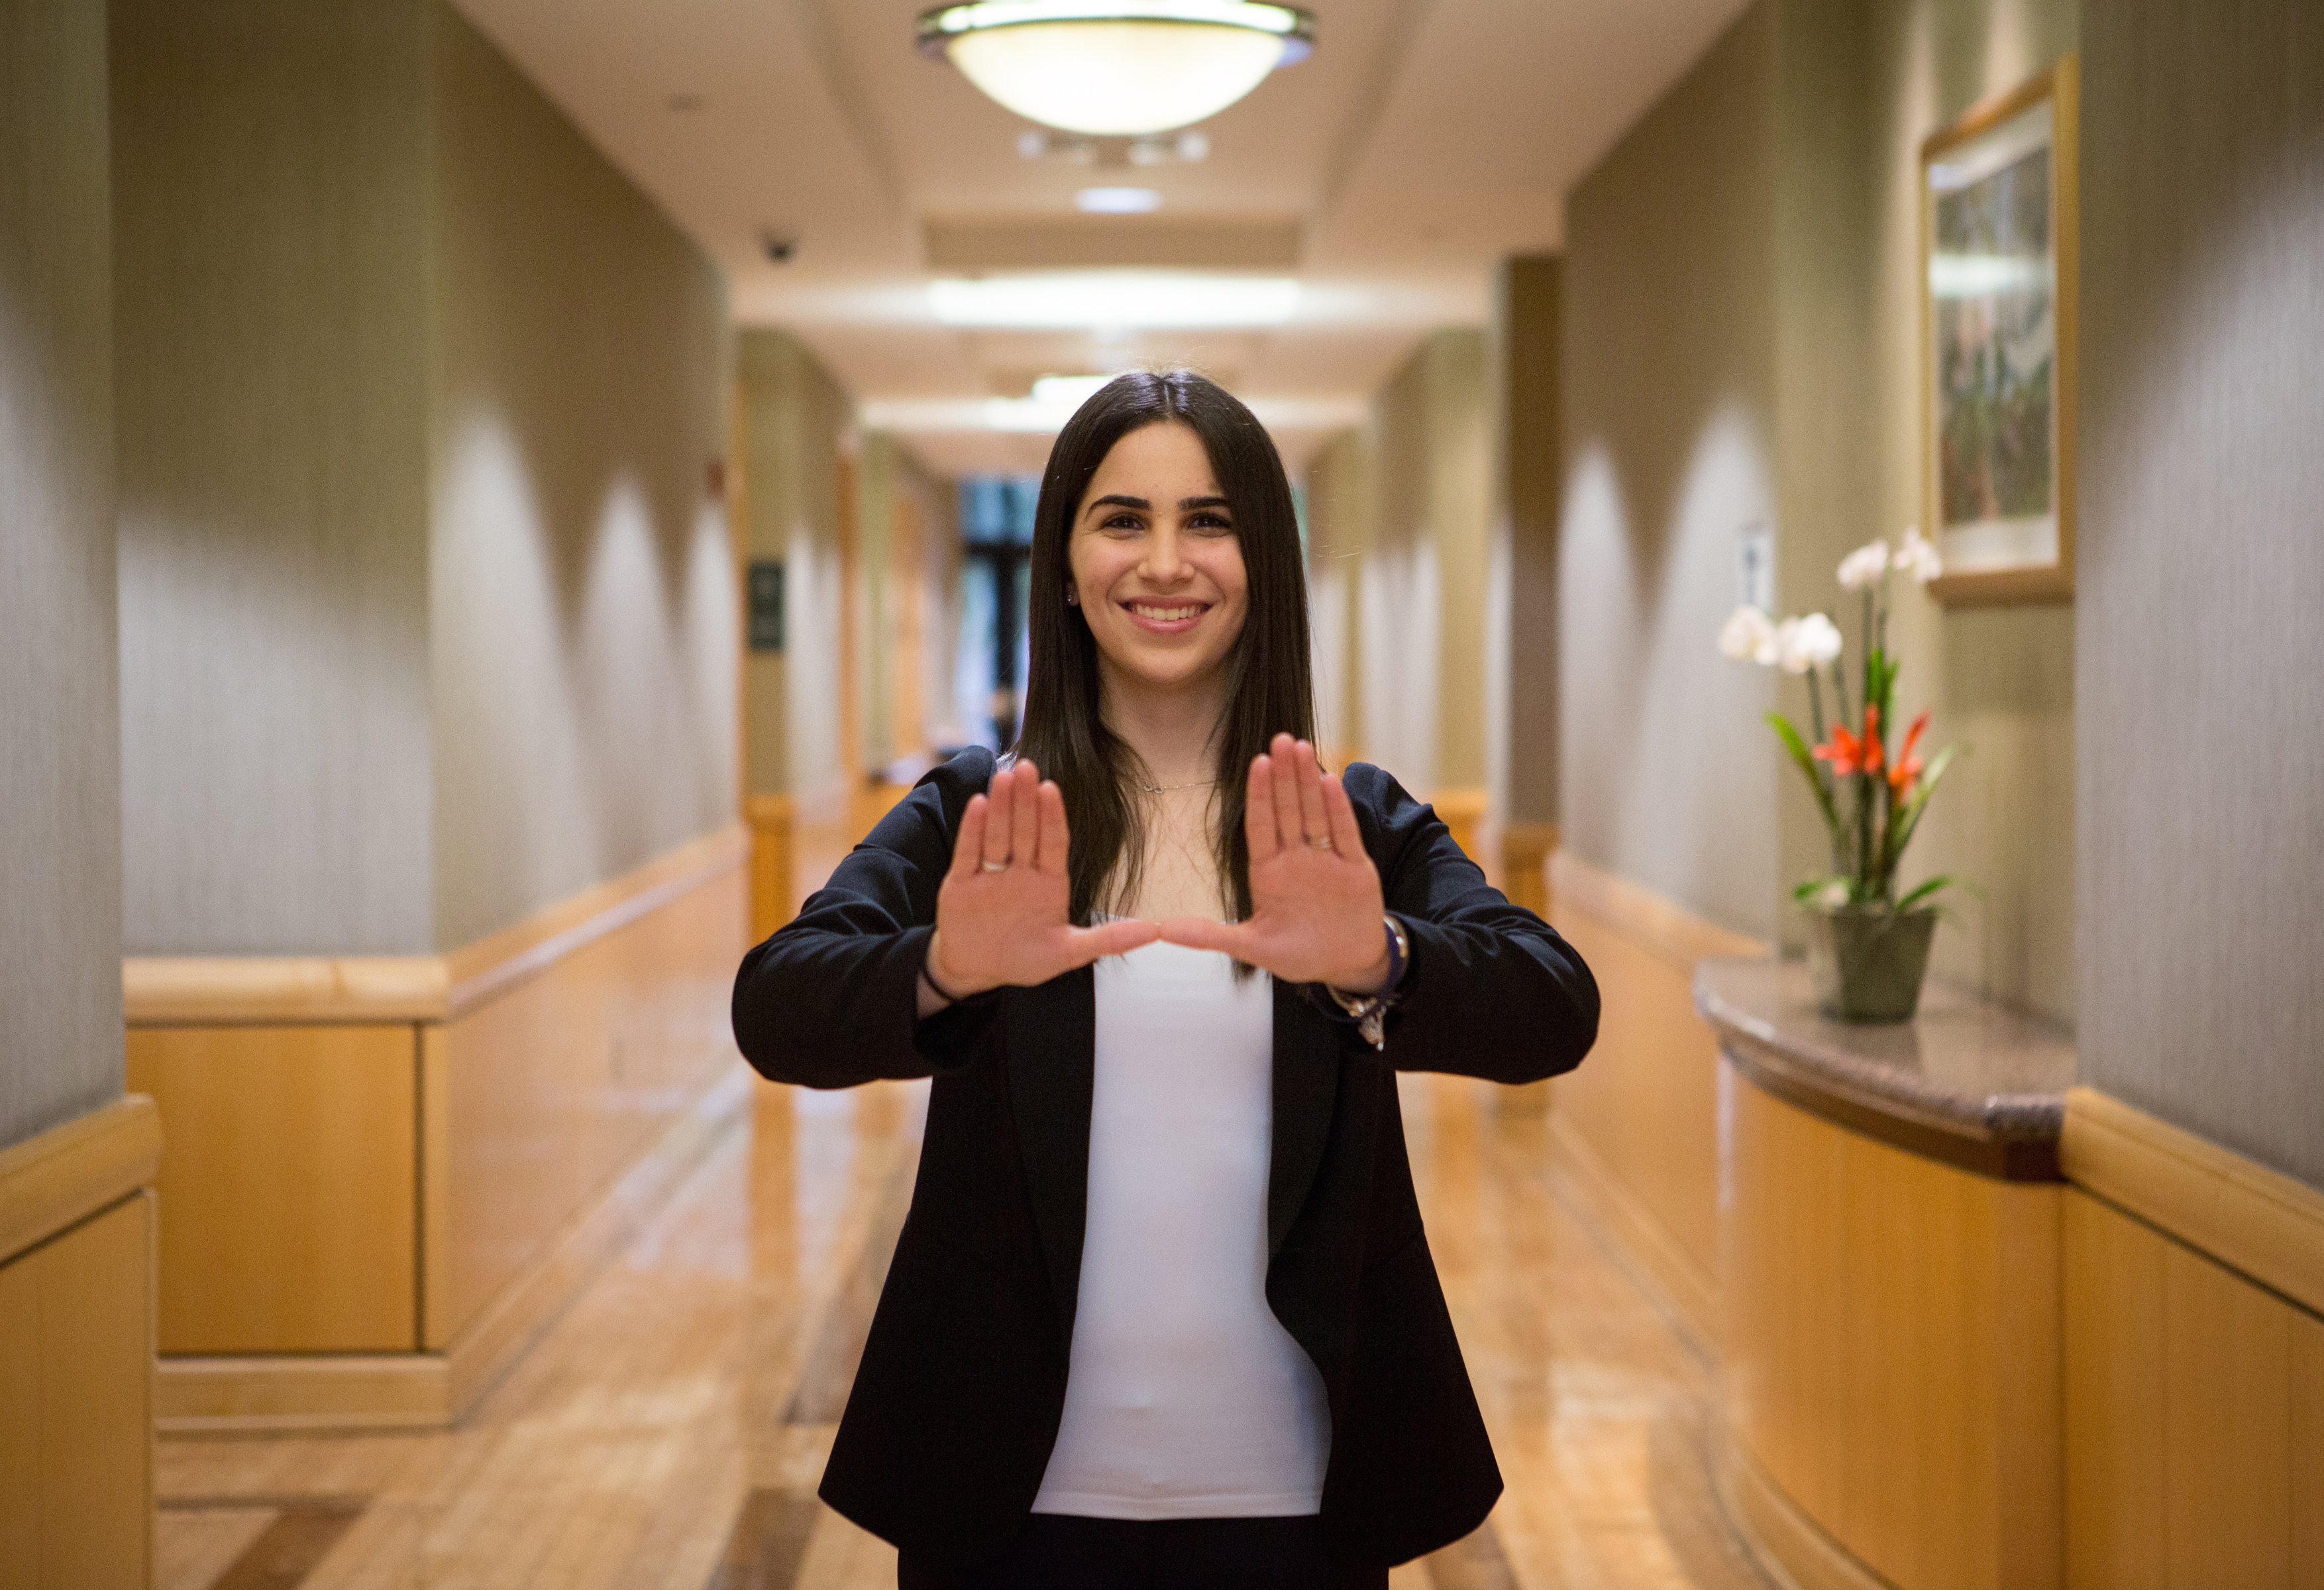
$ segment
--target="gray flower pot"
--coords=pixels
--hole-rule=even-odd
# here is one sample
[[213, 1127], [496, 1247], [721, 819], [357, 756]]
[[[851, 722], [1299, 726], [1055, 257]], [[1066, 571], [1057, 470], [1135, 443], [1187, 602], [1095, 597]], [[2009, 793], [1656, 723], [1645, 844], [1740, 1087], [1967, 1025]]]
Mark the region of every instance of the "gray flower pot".
[[1807, 907], [1808, 965], [1820, 1011], [1832, 1019], [1858, 1022], [1901, 1022], [1914, 1018], [1925, 974], [1938, 909], [1923, 905], [1900, 913], [1882, 906], [1850, 905], [1835, 908]]

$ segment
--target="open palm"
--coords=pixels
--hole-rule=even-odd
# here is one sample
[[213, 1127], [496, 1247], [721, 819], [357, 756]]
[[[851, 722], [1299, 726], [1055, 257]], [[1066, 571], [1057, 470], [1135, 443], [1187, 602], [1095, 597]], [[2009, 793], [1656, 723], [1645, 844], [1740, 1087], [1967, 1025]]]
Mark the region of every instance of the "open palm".
[[1322, 773], [1312, 744], [1286, 735], [1277, 735], [1268, 752], [1255, 759], [1250, 772], [1245, 815], [1252, 911], [1248, 920], [1229, 925], [1199, 918], [1171, 919], [1160, 924], [1160, 936], [1168, 942], [1224, 952], [1287, 982], [1327, 984], [1357, 994], [1377, 990], [1388, 973], [1381, 884], [1363, 844], [1351, 805], [1337, 776]]
[[995, 773], [986, 793], [972, 797], [964, 814], [951, 864], [939, 888], [935, 934], [927, 956], [927, 975], [944, 995], [961, 999], [1001, 985], [1033, 986], [1105, 956], [1124, 953], [1157, 938], [1155, 924], [1130, 920], [1080, 929], [1070, 922], [1070, 884], [1066, 870], [1069, 834], [1061, 792], [1030, 762], [1019, 761], [1011, 769]]

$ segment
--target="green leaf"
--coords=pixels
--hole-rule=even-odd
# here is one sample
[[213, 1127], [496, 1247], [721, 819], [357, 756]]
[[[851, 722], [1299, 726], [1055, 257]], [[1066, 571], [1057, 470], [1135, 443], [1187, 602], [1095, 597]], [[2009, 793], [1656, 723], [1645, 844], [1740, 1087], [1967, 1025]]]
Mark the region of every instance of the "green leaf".
[[1966, 748], [1958, 744], [1947, 746], [1933, 757], [1922, 775], [1914, 793], [1894, 825], [1895, 832], [1890, 847], [1891, 866], [1899, 860], [1915, 831], [1931, 796], [1957, 754], [1965, 753]]
[[1833, 800], [1810, 749], [1789, 720], [1778, 712], [1769, 711], [1766, 717], [1808, 781], [1828, 826], [1836, 837], [1839, 832], [1839, 820]]
[[1908, 910], [1921, 901], [1955, 882], [1950, 874], [1940, 874], [1924, 881], [1898, 900], [1895, 909], [1899, 911]]

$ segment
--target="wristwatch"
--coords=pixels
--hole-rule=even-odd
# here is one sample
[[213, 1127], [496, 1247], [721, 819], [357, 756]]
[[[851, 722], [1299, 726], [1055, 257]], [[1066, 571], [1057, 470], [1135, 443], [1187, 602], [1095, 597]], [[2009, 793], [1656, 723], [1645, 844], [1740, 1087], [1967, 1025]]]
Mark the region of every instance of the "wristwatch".
[[1397, 999], [1399, 985], [1409, 962], [1409, 942], [1405, 929], [1394, 915], [1383, 913], [1383, 920], [1390, 965], [1388, 975], [1379, 991], [1368, 996], [1354, 995], [1325, 984], [1323, 990], [1347, 1017], [1357, 1024], [1360, 1036], [1377, 1050], [1384, 1049], [1386, 1015]]

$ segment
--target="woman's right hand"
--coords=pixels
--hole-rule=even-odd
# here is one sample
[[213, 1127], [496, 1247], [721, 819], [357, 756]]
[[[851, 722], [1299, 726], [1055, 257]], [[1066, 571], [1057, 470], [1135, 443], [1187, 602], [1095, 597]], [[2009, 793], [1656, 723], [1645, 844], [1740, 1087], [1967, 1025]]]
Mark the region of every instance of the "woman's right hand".
[[1143, 920], [1120, 920], [1084, 929], [1072, 925], [1066, 863], [1069, 835], [1061, 791], [1026, 760], [994, 774], [987, 792], [971, 798], [961, 823], [951, 865], [939, 889], [936, 922], [918, 995], [918, 1013], [925, 1018], [951, 1000], [965, 998], [1003, 985], [1033, 986], [1108, 955], [1122, 954], [1157, 938], [1158, 927]]

